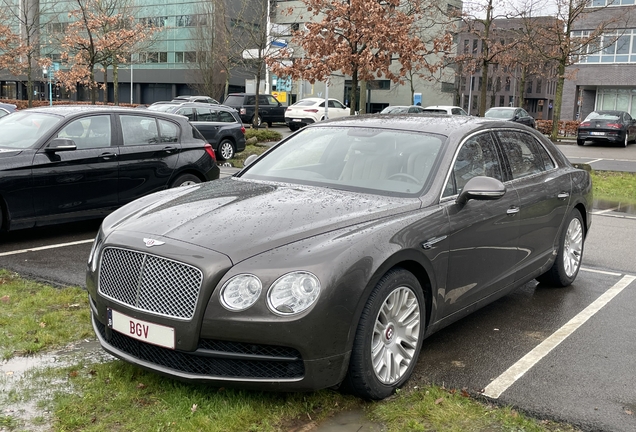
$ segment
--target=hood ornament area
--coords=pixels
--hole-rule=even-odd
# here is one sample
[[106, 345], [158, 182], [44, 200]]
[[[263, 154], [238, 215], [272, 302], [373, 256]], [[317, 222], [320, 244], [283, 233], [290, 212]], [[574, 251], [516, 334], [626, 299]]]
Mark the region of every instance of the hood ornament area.
[[154, 239], [148, 238], [143, 238], [143, 240], [144, 242], [147, 247], [158, 246], [165, 244], [165, 242]]

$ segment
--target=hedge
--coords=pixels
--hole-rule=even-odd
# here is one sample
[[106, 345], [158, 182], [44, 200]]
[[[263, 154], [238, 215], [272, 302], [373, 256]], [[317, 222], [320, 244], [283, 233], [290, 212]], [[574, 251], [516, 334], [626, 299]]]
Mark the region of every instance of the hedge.
[[[579, 122], [574, 120], [563, 120], [559, 122], [559, 128], [558, 135], [563, 136], [576, 136]], [[552, 131], [553, 124], [553, 120], [536, 120], [536, 126], [537, 130], [546, 135], [550, 135]]]

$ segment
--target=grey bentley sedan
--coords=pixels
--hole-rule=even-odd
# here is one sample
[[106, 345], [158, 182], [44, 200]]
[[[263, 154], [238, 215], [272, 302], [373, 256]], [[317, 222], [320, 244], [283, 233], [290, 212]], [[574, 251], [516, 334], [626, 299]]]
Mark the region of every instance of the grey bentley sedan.
[[469, 117], [375, 116], [352, 117], [310, 125], [277, 144], [233, 177], [159, 192], [136, 200], [106, 217], [88, 256], [87, 282], [94, 329], [104, 349], [120, 359], [178, 379], [259, 390], [305, 391], [331, 387], [369, 399], [385, 399], [410, 378], [425, 339], [436, 331], [534, 279], [547, 286], [561, 287], [573, 284], [580, 268], [585, 238], [591, 225], [592, 186], [588, 172], [573, 167], [556, 147], [535, 130], [510, 122]]

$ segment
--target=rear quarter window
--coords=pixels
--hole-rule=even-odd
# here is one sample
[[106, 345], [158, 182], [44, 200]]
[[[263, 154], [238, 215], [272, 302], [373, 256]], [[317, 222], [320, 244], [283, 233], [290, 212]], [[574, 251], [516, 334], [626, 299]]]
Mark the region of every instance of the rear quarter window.
[[242, 96], [233, 96], [231, 95], [226, 98], [224, 104], [234, 106], [242, 105], [244, 97]]

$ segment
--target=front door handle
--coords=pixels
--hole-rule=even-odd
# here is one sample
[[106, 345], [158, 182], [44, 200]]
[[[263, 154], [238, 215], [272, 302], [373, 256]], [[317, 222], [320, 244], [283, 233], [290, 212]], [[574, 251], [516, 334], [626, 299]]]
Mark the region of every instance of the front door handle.
[[100, 157], [107, 160], [112, 158], [116, 158], [117, 156], [117, 154], [116, 153], [106, 152], [101, 154], [100, 153]]
[[506, 213], [510, 216], [517, 214], [518, 212], [519, 214], [520, 208], [516, 206], [511, 206], [511, 207], [507, 209]]
[[164, 151], [167, 153], [172, 153], [177, 150], [175, 149], [177, 148], [170, 146], [166, 147], [164, 147], [163, 150]]
[[560, 200], [564, 200], [566, 199], [571, 195], [567, 192], [562, 192], [558, 194], [557, 197]]

